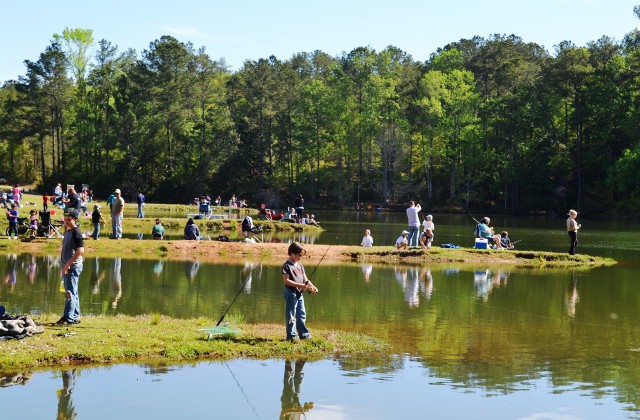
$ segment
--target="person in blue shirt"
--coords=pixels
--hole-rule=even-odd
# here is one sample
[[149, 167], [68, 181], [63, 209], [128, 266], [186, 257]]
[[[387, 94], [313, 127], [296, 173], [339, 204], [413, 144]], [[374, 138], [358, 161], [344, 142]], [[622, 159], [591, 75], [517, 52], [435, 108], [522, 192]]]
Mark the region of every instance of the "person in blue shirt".
[[144, 217], [143, 213], [143, 209], [145, 201], [145, 196], [139, 191], [137, 196], [136, 199], [138, 206], [138, 213], [137, 217], [139, 218], [143, 218]]

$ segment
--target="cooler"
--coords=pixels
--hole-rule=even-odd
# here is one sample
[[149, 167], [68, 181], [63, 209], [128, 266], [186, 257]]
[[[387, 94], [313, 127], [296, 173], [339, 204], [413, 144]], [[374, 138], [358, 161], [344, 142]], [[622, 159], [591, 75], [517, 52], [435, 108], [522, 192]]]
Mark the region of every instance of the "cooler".
[[475, 248], [478, 249], [488, 249], [488, 240], [484, 238], [476, 238], [475, 241]]

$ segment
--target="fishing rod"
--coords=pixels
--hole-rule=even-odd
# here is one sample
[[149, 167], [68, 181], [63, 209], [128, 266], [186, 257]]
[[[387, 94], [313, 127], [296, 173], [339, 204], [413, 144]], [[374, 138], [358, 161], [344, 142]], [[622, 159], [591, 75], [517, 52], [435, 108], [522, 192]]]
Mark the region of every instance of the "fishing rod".
[[254, 273], [254, 272], [261, 264], [266, 255], [267, 254], [264, 254], [260, 261], [256, 265], [251, 271], [242, 285], [238, 292], [234, 298], [231, 303], [222, 315], [216, 325], [216, 327], [220, 325], [224, 319], [224, 318], [238, 297], [245, 288], [245, 287], [248, 282], [252, 277]]
[[480, 223], [471, 213], [467, 212], [467, 213], [477, 224], [481, 224]]
[[[327, 254], [329, 250], [332, 246], [334, 244], [330, 244], [325, 251], [319, 262], [316, 265], [310, 276], [308, 276], [309, 280], [311, 280], [311, 279], [315, 273], [318, 267], [323, 260]], [[334, 238], [337, 240], [338, 238], [339, 237]], [[311, 293], [310, 291], [309, 293]]]

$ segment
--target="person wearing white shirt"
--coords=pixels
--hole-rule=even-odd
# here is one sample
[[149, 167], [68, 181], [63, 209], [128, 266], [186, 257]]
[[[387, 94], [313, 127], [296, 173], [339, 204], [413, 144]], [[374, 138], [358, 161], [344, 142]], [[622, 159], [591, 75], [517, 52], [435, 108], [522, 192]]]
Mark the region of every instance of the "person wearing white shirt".
[[373, 245], [373, 239], [371, 235], [371, 233], [369, 229], [366, 229], [365, 231], [365, 235], [362, 239], [361, 245], [364, 247], [372, 247]]
[[433, 240], [433, 234], [435, 227], [433, 221], [433, 216], [428, 214], [423, 222], [423, 231], [421, 239], [421, 243], [424, 248], [430, 248]]

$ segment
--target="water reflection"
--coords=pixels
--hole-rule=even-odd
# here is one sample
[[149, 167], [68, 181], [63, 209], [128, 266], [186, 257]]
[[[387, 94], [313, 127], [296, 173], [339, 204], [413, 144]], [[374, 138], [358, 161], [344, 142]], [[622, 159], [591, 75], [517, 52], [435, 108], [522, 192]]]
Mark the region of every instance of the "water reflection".
[[363, 264], [362, 265], [362, 271], [364, 275], [364, 279], [367, 284], [370, 280], [371, 274], [373, 270], [373, 264], [367, 263]]
[[508, 272], [504, 270], [493, 270], [486, 268], [488, 269], [476, 270], [474, 272], [474, 286], [477, 296], [487, 303], [490, 294], [494, 288], [507, 287]]
[[63, 387], [57, 391], [58, 399], [58, 404], [57, 419], [76, 419], [77, 415], [74, 403], [72, 399], [72, 395], [75, 387], [76, 377], [76, 370], [74, 369], [62, 371], [62, 381]]
[[200, 261], [198, 260], [194, 260], [192, 261], [188, 261], [184, 263], [184, 271], [189, 281], [193, 281], [198, 273], [198, 272], [200, 268]]
[[296, 361], [285, 360], [283, 387], [281, 398], [281, 408], [280, 419], [300, 419], [307, 412], [313, 409], [315, 403], [311, 402], [300, 403], [299, 395], [301, 391], [301, 387], [304, 375], [303, 370], [306, 360], [294, 360]]
[[110, 285], [111, 307], [116, 310], [119, 301], [122, 295], [122, 276], [121, 269], [122, 261], [121, 257], [116, 257], [113, 261], [112, 273], [110, 280]]
[[579, 294], [577, 288], [577, 275], [574, 269], [572, 272], [572, 278], [569, 284], [569, 286], [565, 295], [565, 302], [567, 314], [570, 318], [576, 318], [576, 307], [579, 300]]
[[6, 267], [4, 280], [4, 284], [8, 285], [8, 290], [11, 291], [14, 289], [17, 281], [17, 272], [16, 274], [17, 266], [17, 254], [7, 254], [6, 257]]
[[0, 375], [0, 387], [7, 387], [19, 385], [26, 385], [31, 379], [34, 373], [30, 372], [21, 373], [6, 375]]

